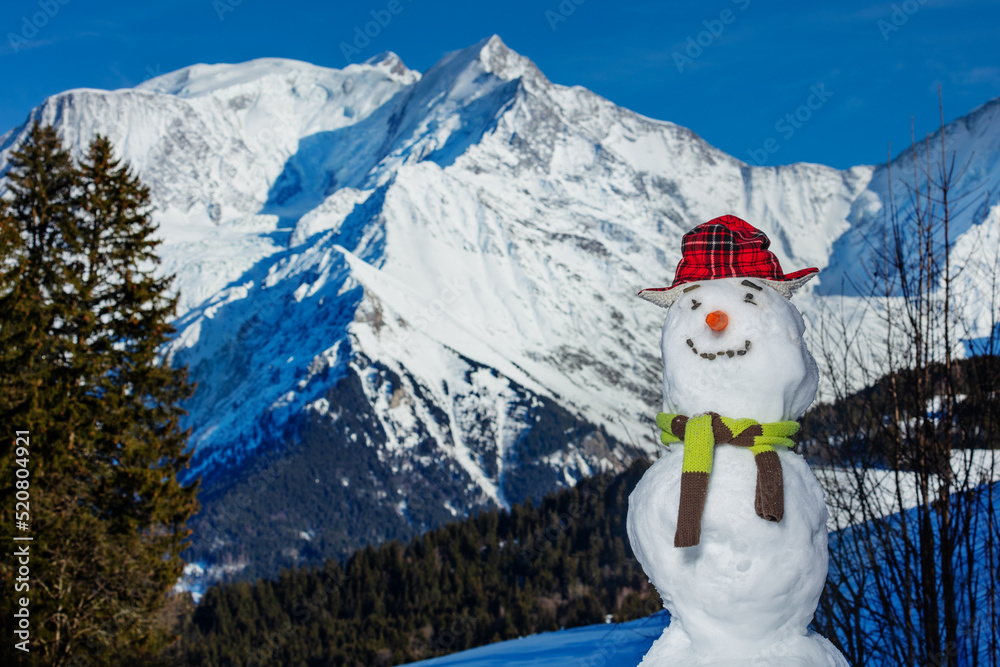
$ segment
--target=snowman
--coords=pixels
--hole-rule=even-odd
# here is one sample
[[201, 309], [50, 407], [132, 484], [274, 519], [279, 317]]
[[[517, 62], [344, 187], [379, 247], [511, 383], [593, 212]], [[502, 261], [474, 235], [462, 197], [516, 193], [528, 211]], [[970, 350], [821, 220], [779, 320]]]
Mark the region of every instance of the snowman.
[[656, 418], [665, 452], [648, 470], [630, 496], [627, 528], [632, 550], [671, 614], [671, 622], [643, 659], [643, 667], [707, 665], [728, 666], [848, 666], [846, 660], [829, 641], [808, 629], [824, 586], [828, 563], [826, 522], [828, 515], [822, 490], [803, 458], [791, 450], [799, 419], [815, 397], [818, 379], [817, 365], [803, 342], [804, 321], [789, 299], [794, 291], [817, 273], [815, 267], [784, 274], [765, 234], [737, 217], [726, 215], [698, 226], [683, 236], [681, 258], [671, 287], [642, 290], [638, 295], [667, 309], [661, 340], [663, 367], [663, 411]]

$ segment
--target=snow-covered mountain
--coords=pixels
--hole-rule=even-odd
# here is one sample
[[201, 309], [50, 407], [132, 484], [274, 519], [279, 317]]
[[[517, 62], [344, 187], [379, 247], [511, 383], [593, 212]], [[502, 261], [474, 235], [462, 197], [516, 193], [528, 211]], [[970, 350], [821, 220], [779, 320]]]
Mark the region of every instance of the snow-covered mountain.
[[[786, 271], [816, 265], [825, 271], [796, 302], [809, 318], [856, 273], [885, 200], [888, 170], [866, 165], [842, 171], [816, 164], [755, 168], [711, 146], [688, 129], [631, 112], [583, 88], [552, 84], [533, 63], [492, 37], [446, 56], [423, 74], [410, 70], [391, 52], [337, 71], [290, 60], [264, 59], [236, 65], [195, 65], [119, 91], [73, 90], [49, 98], [19, 127], [0, 137], [0, 174], [34, 119], [54, 124], [77, 153], [97, 133], [106, 134], [151, 189], [162, 239], [163, 272], [176, 273], [181, 302], [177, 337], [165, 352], [175, 364], [187, 364], [199, 388], [188, 406], [194, 455], [192, 474], [203, 476], [203, 513], [195, 549], [205, 561], [238, 569], [265, 535], [284, 545], [274, 565], [340, 553], [362, 542], [404, 536], [479, 507], [520, 501], [655, 451], [653, 420], [659, 401], [661, 311], [634, 296], [640, 288], [670, 284], [683, 232], [722, 213], [737, 214], [768, 233]], [[1000, 189], [1000, 97], [947, 126], [946, 138], [963, 168], [955, 190], [973, 194]], [[962, 208], [952, 224], [957, 249], [974, 269], [962, 275], [969, 293], [980, 296], [968, 312], [988, 327], [990, 280], [1000, 233], [1000, 206], [990, 203]], [[914, 159], [906, 152], [893, 165], [895, 179]], [[904, 209], [905, 188], [894, 190]]]

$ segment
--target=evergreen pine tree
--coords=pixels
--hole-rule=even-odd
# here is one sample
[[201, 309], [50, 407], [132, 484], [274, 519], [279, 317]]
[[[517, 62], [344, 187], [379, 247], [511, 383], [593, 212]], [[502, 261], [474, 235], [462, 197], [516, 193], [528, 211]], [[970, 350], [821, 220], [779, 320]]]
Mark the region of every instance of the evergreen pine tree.
[[[0, 327], [0, 419], [21, 431], [46, 399], [47, 386], [59, 378], [49, 360], [66, 356], [57, 333], [63, 319], [51, 301], [66, 277], [67, 267], [61, 261], [62, 232], [72, 217], [74, 173], [70, 156], [62, 147], [58, 137], [50, 127], [41, 127], [36, 121], [25, 145], [12, 155], [4, 189], [10, 194], [0, 199]], [[35, 431], [34, 436], [43, 437], [43, 433]], [[2, 510], [10, 511], [6, 502]]]
[[26, 144], [16, 153], [8, 179], [13, 198], [4, 206], [0, 277], [0, 339], [9, 344], [0, 358], [0, 410], [7, 423], [32, 434], [35, 555], [32, 574], [39, 590], [31, 596], [35, 655], [45, 664], [63, 664], [71, 657], [86, 657], [91, 665], [141, 661], [159, 652], [164, 636], [154, 620], [167, 592], [180, 574], [185, 520], [196, 510], [195, 485], [181, 486], [177, 477], [187, 462], [185, 433], [179, 429], [180, 401], [191, 393], [184, 371], [174, 370], [156, 356], [169, 334], [177, 298], [168, 295], [170, 280], [153, 276], [156, 260], [148, 190], [115, 158], [108, 139], [97, 136], [78, 170], [73, 168], [53, 129], [34, 126]]
[[[5, 429], [3, 455], [0, 459], [0, 477], [11, 481], [18, 466], [27, 469], [27, 498], [22, 505], [15, 505], [13, 484], [0, 485], [0, 518], [6, 531], [14, 529], [18, 537], [33, 537], [26, 545], [29, 551], [30, 579], [14, 590], [15, 560], [5, 561], [0, 572], [5, 593], [0, 598], [0, 612], [9, 619], [15, 599], [28, 598], [32, 654], [21, 653], [9, 641], [3, 644], [2, 653], [57, 664], [56, 655], [48, 655], [42, 642], [55, 631], [65, 638], [76, 631], [67, 622], [71, 606], [66, 599], [67, 580], [86, 565], [66, 563], [53, 559], [53, 548], [74, 535], [72, 529], [79, 526], [86, 536], [86, 521], [75, 518], [81, 488], [72, 450], [72, 394], [64, 389], [72, 384], [64, 362], [70, 356], [61, 331], [67, 316], [54, 299], [67, 275], [63, 234], [73, 215], [75, 175], [71, 159], [53, 129], [34, 124], [23, 146], [13, 154], [0, 206], [0, 417]], [[14, 431], [26, 433], [26, 440], [15, 441]], [[15, 512], [29, 524], [15, 523]], [[26, 452], [14, 445], [27, 442]], [[57, 652], [66, 653], [64, 644]]]

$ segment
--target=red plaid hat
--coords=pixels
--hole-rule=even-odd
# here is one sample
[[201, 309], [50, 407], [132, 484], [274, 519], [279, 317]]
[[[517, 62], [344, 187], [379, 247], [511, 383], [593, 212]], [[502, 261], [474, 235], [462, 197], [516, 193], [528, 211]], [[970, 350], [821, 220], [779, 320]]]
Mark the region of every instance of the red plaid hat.
[[777, 257], [769, 249], [770, 241], [765, 234], [740, 218], [730, 215], [724, 215], [697, 226], [682, 237], [682, 258], [676, 269], [674, 283], [669, 287], [645, 289], [639, 292], [639, 296], [662, 307], [668, 307], [677, 299], [681, 290], [673, 289], [682, 284], [699, 281], [735, 277], [751, 277], [759, 279], [787, 297], [791, 296], [792, 292], [818, 273], [818, 268], [807, 268], [787, 274], [783, 272]]

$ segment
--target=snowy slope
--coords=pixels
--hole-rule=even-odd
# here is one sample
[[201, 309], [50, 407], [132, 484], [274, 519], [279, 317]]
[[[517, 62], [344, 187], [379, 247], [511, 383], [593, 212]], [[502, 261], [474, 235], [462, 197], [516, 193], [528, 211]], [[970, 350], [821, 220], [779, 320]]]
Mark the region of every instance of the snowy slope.
[[586, 626], [555, 632], [544, 633], [484, 646], [437, 658], [409, 664], [422, 667], [492, 667], [498, 665], [514, 667], [578, 667], [583, 664], [589, 667], [636, 666], [669, 621], [669, 614], [664, 611], [648, 617], [625, 623]]
[[78, 156], [97, 132], [106, 135], [150, 187], [165, 245], [162, 253], [165, 272], [176, 273], [184, 311], [206, 299], [242, 275], [257, 260], [276, 253], [288, 244], [280, 218], [263, 210], [270, 189], [288, 158], [297, 150], [300, 137], [319, 131], [339, 129], [364, 119], [402, 89], [419, 78], [419, 74], [405, 68], [393, 54], [374, 64], [349, 66], [337, 71], [289, 60], [263, 59], [237, 65], [196, 65], [146, 81], [135, 88], [112, 91], [81, 89], [55, 95], [33, 111], [26, 123], [0, 137], [0, 172], [6, 171], [9, 152], [22, 141], [34, 120], [55, 125], [64, 141]]
[[[492, 37], [444, 57], [424, 74], [411, 71], [391, 52], [337, 71], [290, 60], [263, 59], [237, 65], [195, 65], [120, 91], [74, 90], [47, 99], [29, 118], [53, 123], [78, 153], [95, 133], [105, 133], [151, 188], [162, 238], [163, 271], [177, 274], [181, 300], [177, 337], [166, 352], [175, 364], [187, 364], [200, 388], [188, 406], [195, 454], [192, 473], [205, 476], [207, 510], [212, 509], [212, 489], [237, 489], [260, 457], [319, 431], [335, 455], [351, 462], [314, 481], [325, 490], [345, 488], [343, 502], [378, 508], [382, 521], [399, 520], [401, 536], [485, 505], [506, 505], [655, 451], [652, 420], [660, 401], [658, 340], [662, 312], [634, 297], [639, 288], [669, 284], [684, 231], [721, 213], [734, 213], [768, 232], [786, 271], [812, 265], [827, 269], [797, 302], [809, 321], [858, 267], [886, 185], [885, 167], [858, 166], [843, 172], [817, 164], [754, 168], [714, 148], [689, 130], [623, 109], [585, 89], [552, 84], [531, 62]], [[972, 193], [1000, 186], [1000, 101], [994, 100], [948, 127], [949, 141], [969, 164], [955, 190]], [[983, 311], [995, 262], [982, 240], [1000, 236], [1000, 207], [964, 208], [955, 222], [956, 250], [969, 255], [968, 292], [980, 298], [969, 310], [986, 327]], [[267, 528], [290, 536], [362, 529], [337, 518], [294, 516]], [[236, 524], [211, 536], [214, 558], [241, 553], [241, 529]], [[0, 172], [28, 129], [28, 122], [0, 137]], [[317, 494], [296, 483], [288, 493]], [[366, 532], [362, 542], [388, 535]]]

